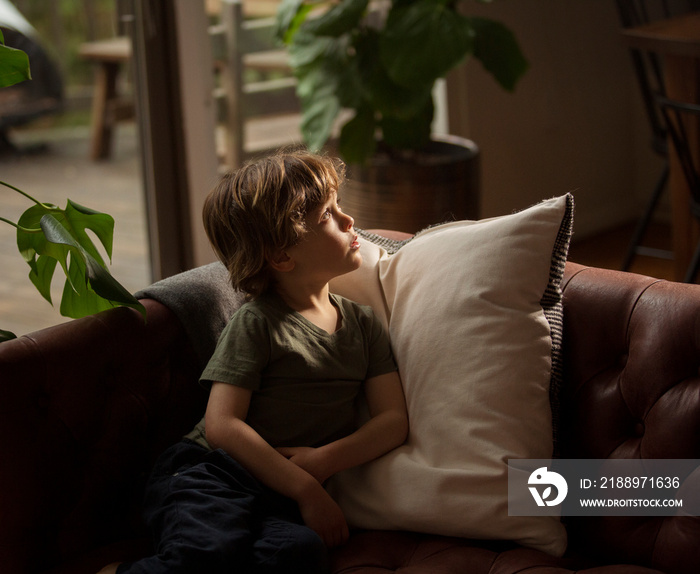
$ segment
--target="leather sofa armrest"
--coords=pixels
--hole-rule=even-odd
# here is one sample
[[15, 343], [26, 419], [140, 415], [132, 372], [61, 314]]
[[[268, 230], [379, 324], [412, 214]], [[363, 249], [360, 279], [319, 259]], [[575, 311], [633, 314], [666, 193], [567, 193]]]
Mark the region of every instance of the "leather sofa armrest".
[[[634, 274], [568, 264], [564, 292], [564, 361], [565, 383], [562, 399], [562, 458], [597, 458], [700, 459], [700, 380], [698, 376], [700, 361], [700, 286], [659, 280]], [[567, 521], [571, 536], [579, 551], [595, 555], [607, 562], [624, 561], [639, 563], [676, 574], [697, 572], [700, 564], [700, 517], [682, 515], [671, 517], [609, 517], [571, 518]]]
[[170, 310], [154, 301], [145, 301], [148, 317], [146, 324], [138, 313], [128, 308], [118, 308], [58, 325], [0, 344], [0, 451], [5, 461], [11, 461], [13, 471], [0, 473], [0, 563], [7, 572], [39, 571], [45, 567], [88, 553], [119, 532], [126, 533], [139, 518], [140, 485], [152, 460], [167, 443], [176, 441], [195, 424], [204, 409], [206, 394], [196, 383], [199, 372], [180, 325]]

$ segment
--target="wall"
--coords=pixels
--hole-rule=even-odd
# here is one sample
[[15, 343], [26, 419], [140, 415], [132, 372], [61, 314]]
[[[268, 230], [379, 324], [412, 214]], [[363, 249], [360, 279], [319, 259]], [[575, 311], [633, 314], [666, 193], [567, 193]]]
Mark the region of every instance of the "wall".
[[482, 150], [482, 217], [490, 217], [526, 207], [542, 199], [572, 191], [576, 200], [575, 231], [581, 237], [635, 218], [641, 210], [662, 165], [648, 148], [649, 136], [627, 50], [622, 41], [614, 0], [496, 0], [492, 3], [464, 2], [464, 13], [498, 19], [514, 30], [531, 66], [513, 95], [503, 91], [474, 59], [450, 77], [450, 122], [452, 132], [475, 140]]

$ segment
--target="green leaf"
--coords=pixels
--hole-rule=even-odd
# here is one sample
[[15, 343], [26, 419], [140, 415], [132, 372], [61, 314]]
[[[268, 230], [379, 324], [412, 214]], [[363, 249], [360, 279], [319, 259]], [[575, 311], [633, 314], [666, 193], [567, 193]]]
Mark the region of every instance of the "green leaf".
[[289, 51], [290, 64], [295, 71], [295, 74], [298, 78], [306, 72], [308, 68], [316, 68], [322, 66], [328, 55], [332, 54], [337, 51], [337, 40], [330, 38], [318, 38], [301, 30], [295, 37], [293, 42], [289, 45]]
[[276, 18], [275, 36], [285, 44], [291, 43], [296, 33], [314, 7], [313, 4], [308, 3], [303, 0], [283, 0], [278, 7]]
[[15, 334], [9, 331], [4, 330], [0, 329], [0, 342], [2, 342], [17, 338]]
[[29, 61], [27, 54], [21, 50], [5, 46], [4, 43], [0, 47], [0, 87], [7, 87], [31, 79], [31, 75]]
[[290, 47], [290, 58], [294, 63], [297, 80], [297, 94], [301, 102], [303, 112], [301, 126], [302, 134], [307, 145], [312, 150], [320, 150], [326, 142], [331, 133], [336, 118], [340, 111], [339, 86], [345, 81], [344, 76], [348, 73], [347, 40], [330, 38], [315, 39], [312, 35], [300, 31]]
[[[64, 273], [68, 274], [67, 261], [68, 252], [66, 247], [48, 242], [41, 228], [41, 219], [47, 214], [59, 212], [58, 208], [43, 204], [35, 204], [24, 212], [17, 222], [22, 228], [17, 230], [17, 244], [19, 252], [31, 268], [30, 278], [44, 296], [49, 292], [52, 274], [48, 274], [46, 270], [40, 271], [38, 267], [37, 257], [43, 255], [52, 258], [61, 263]], [[24, 231], [30, 229], [35, 231]], [[40, 279], [41, 283], [37, 284]]]
[[400, 118], [388, 116], [383, 117], [380, 123], [382, 130], [383, 140], [391, 147], [402, 149], [419, 149], [424, 147], [429, 143], [431, 134], [431, 128], [434, 112], [434, 106], [431, 98], [421, 112], [405, 120]]
[[358, 111], [355, 116], [344, 125], [341, 131], [339, 143], [339, 150], [340, 154], [347, 163], [363, 164], [373, 155], [376, 149], [376, 145], [375, 133], [377, 126], [372, 110], [369, 108], [365, 108]]
[[[111, 259], [113, 244], [114, 220], [110, 215], [98, 212], [80, 205], [68, 199], [66, 208], [62, 210], [54, 206], [43, 204], [37, 204], [31, 207], [20, 217], [18, 224], [28, 229], [39, 229], [42, 217], [49, 214], [55, 217], [74, 239], [81, 246], [104, 266], [104, 261], [86, 230], [91, 230], [101, 242], [109, 258]], [[44, 245], [45, 241], [41, 234], [18, 231], [18, 247], [28, 262], [34, 258], [34, 252], [41, 253], [52, 247]]]
[[508, 91], [514, 91], [516, 84], [530, 66], [524, 56], [514, 35], [508, 28], [499, 22], [481, 18], [469, 18], [476, 34], [474, 53], [474, 57], [480, 60], [486, 70], [490, 72], [501, 86]]
[[44, 298], [51, 303], [51, 285], [57, 262], [61, 265], [66, 277], [60, 309], [62, 315], [77, 318], [119, 305], [135, 308], [145, 317], [145, 307], [110, 274], [102, 257], [87, 232], [89, 230], [96, 236], [111, 260], [113, 243], [114, 219], [107, 214], [101, 213], [68, 200], [66, 208], [62, 210], [51, 204], [41, 203], [24, 192], [4, 182], [0, 183], [36, 202], [21, 215], [17, 224], [4, 220], [17, 228], [17, 245], [20, 253], [30, 267], [29, 278]]
[[338, 76], [338, 81], [336, 91], [341, 107], [351, 109], [359, 110], [365, 101], [364, 95], [364, 86], [361, 72], [358, 66], [358, 61], [356, 57], [349, 57], [341, 68], [341, 72]]
[[304, 29], [318, 36], [327, 36], [336, 37], [349, 32], [356, 28], [366, 9], [368, 4], [368, 0], [344, 0], [333, 6], [320, 17], [305, 21]]
[[287, 43], [288, 40], [291, 40], [288, 35], [295, 19], [300, 9], [303, 4], [303, 0], [282, 0], [277, 7], [276, 18], [275, 37]]
[[407, 87], [415, 87], [419, 85], [432, 85], [436, 79], [443, 77], [472, 51], [474, 34], [470, 21], [443, 2], [437, 2], [443, 6], [436, 6], [435, 0], [420, 0], [412, 4], [394, 8], [390, 13], [380, 40], [380, 56], [392, 80], [398, 84]]
[[[64, 246], [70, 251], [70, 267], [67, 273], [67, 282], [64, 288], [61, 311], [65, 316], [80, 317], [117, 305], [121, 305], [137, 308], [145, 317], [145, 310], [140, 302], [119, 283], [112, 276], [69, 232], [54, 215], [46, 215], [41, 220], [41, 227], [48, 243]], [[71, 293], [76, 293], [82, 297], [77, 300]], [[72, 288], [68, 288], [69, 282]]]
[[51, 288], [51, 284], [57, 262], [57, 259], [46, 255], [42, 255], [37, 258], [35, 266], [31, 270], [29, 274], [30, 279], [40, 293], [48, 302], [52, 304]]
[[340, 104], [333, 84], [324, 82], [324, 76], [319, 69], [317, 72], [306, 76], [304, 84], [313, 89], [313, 96], [306, 101], [302, 98], [303, 115], [301, 125], [301, 130], [307, 146], [314, 151], [320, 150], [329, 138], [336, 118], [340, 111]]
[[409, 118], [425, 107], [432, 94], [432, 84], [419, 84], [408, 87], [399, 85], [393, 81], [382, 61], [377, 57], [379, 38], [375, 31], [366, 31], [364, 36], [355, 45], [358, 63], [357, 67], [361, 78], [360, 85], [362, 86], [365, 99], [384, 116], [389, 115], [399, 118]]
[[25, 211], [18, 221], [17, 240], [18, 249], [31, 268], [29, 278], [44, 298], [51, 302], [51, 285], [57, 261], [61, 266], [66, 276], [60, 313], [75, 318], [117, 305], [131, 306], [145, 313], [143, 306], [110, 275], [96, 247], [86, 232], [89, 228], [96, 235], [111, 258], [114, 222], [111, 216], [87, 208], [68, 200], [66, 209], [62, 210], [52, 205], [36, 204]]
[[112, 306], [109, 302], [95, 293], [89, 286], [85, 279], [87, 275], [86, 266], [80, 257], [75, 257], [71, 256], [69, 267], [68, 280], [65, 282], [60, 305], [60, 313], [65, 316], [76, 317], [83, 317], [89, 315], [111, 308]]
[[114, 220], [110, 215], [98, 212], [78, 204], [68, 199], [66, 208], [64, 212], [64, 220], [57, 216], [57, 218], [76, 240], [82, 246], [96, 259], [104, 264], [101, 256], [86, 232], [87, 229], [91, 230], [97, 237], [105, 249], [108, 256], [111, 260], [113, 244]]

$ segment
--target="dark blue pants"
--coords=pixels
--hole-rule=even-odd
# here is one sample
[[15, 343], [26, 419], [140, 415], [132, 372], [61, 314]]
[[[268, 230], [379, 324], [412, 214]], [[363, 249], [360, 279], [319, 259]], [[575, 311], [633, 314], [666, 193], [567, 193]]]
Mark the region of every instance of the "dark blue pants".
[[210, 452], [190, 441], [184, 440], [167, 450], [159, 459], [146, 489], [145, 519], [154, 535], [156, 554], [134, 563], [120, 565], [118, 574], [210, 574], [221, 573], [232, 574], [240, 572], [254, 574], [273, 573], [307, 574], [327, 572], [327, 552], [319, 536], [303, 523], [296, 503], [263, 486], [240, 465], [222, 450]]

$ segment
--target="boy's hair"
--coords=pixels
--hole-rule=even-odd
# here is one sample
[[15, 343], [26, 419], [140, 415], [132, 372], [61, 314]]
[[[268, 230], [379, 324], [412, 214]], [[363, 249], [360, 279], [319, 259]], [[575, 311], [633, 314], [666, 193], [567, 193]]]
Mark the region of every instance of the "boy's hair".
[[271, 283], [271, 271], [268, 260], [278, 252], [299, 243], [306, 231], [305, 218], [308, 213], [326, 201], [333, 192], [337, 192], [344, 178], [344, 164], [339, 160], [302, 151], [280, 152], [280, 153], [247, 163], [235, 172], [224, 174], [206, 199], [203, 210], [203, 220], [206, 233], [217, 255], [227, 269], [234, 289], [240, 289], [253, 298], [267, 290]]

